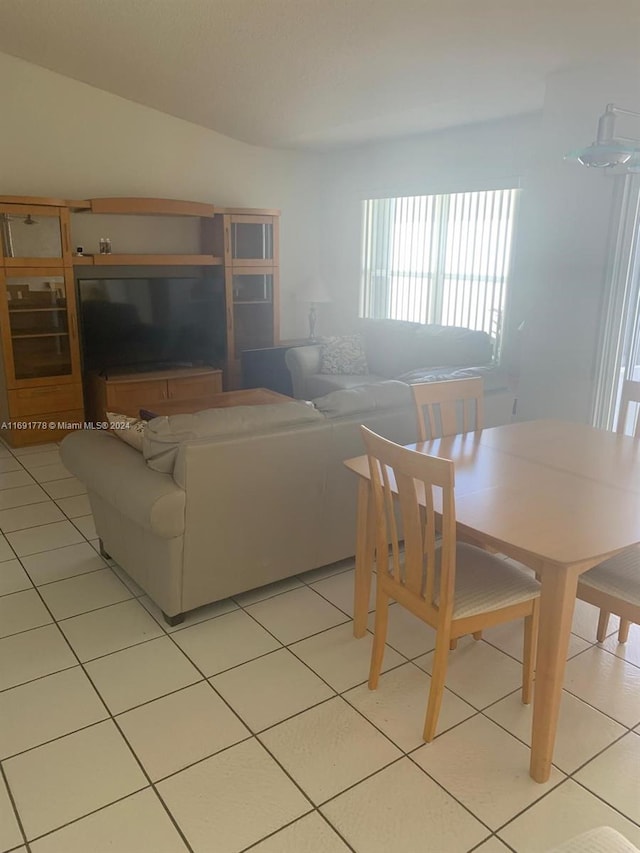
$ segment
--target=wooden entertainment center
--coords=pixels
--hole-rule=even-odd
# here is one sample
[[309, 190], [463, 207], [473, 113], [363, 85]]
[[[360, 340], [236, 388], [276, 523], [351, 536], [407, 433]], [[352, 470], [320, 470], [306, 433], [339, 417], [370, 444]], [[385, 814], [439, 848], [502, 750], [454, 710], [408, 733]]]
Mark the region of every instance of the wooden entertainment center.
[[[0, 320], [2, 367], [0, 371], [0, 434], [12, 447], [58, 440], [76, 424], [102, 419], [105, 409], [136, 415], [131, 406], [169, 400], [203, 400], [219, 391], [240, 388], [242, 351], [279, 344], [279, 210], [222, 208], [199, 202], [145, 198], [106, 198], [85, 200], [0, 196]], [[142, 277], [146, 269], [179, 267], [216, 283], [223, 307], [226, 342], [220, 363], [145, 373], [110, 372], [105, 376], [83, 372], [82, 331], [80, 327], [76, 283], [79, 276], [90, 277], [90, 267], [98, 277], [107, 270], [139, 269]], [[103, 229], [106, 216], [119, 223], [122, 217], [133, 217], [149, 232], [160, 217], [191, 226], [195, 236], [185, 252], [158, 253], [156, 245], [122, 253], [99, 253], [96, 238], [95, 254], [73, 252], [80, 240], [75, 231], [86, 230], [86, 216], [93, 216]]]

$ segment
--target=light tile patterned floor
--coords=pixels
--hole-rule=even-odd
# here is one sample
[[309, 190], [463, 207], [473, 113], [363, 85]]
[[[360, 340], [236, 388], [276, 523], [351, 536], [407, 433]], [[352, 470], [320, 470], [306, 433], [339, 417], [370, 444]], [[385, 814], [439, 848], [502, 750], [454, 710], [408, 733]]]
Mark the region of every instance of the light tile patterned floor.
[[577, 603], [553, 775], [549, 783], [537, 786], [527, 774], [531, 711], [518, 700], [523, 637], [518, 625], [489, 630], [481, 643], [464, 638], [452, 655], [437, 739], [428, 746], [421, 739], [434, 639], [433, 631], [393, 604], [383, 673], [376, 693], [366, 687], [371, 638], [354, 640], [351, 633], [353, 567], [350, 560], [191, 612], [182, 625], [168, 628], [157, 608], [123, 571], [100, 558], [85, 490], [59, 463], [57, 447], [51, 445], [15, 452], [0, 450], [0, 851], [43, 853], [232, 853], [251, 849], [257, 853], [412, 853], [419, 850], [440, 853], [540, 853], [593, 826], [609, 824], [640, 846], [640, 628], [633, 626], [628, 645], [618, 646], [613, 632], [602, 646], [595, 645], [596, 611]]

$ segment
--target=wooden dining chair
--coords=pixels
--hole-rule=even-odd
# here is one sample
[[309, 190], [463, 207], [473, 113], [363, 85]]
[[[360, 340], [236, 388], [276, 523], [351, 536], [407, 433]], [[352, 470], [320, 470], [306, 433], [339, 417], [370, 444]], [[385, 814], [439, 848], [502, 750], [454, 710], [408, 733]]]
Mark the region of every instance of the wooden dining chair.
[[[483, 428], [483, 398], [484, 384], [481, 376], [462, 379], [447, 380], [411, 385], [418, 422], [419, 441], [424, 441]], [[451, 639], [450, 649], [454, 651], [457, 646], [457, 639]], [[480, 640], [482, 636], [481, 632], [476, 632], [473, 639]]]
[[[601, 564], [580, 576], [577, 597], [600, 608], [597, 635], [598, 642], [604, 642], [607, 635], [609, 618], [612, 613], [620, 617], [618, 633], [618, 643], [627, 642], [631, 622], [640, 624], [640, 548], [634, 547]], [[631, 403], [638, 404], [632, 420], [630, 434], [636, 438], [640, 438], [640, 381], [624, 380], [616, 428], [617, 434], [625, 434], [629, 417]]]
[[[375, 524], [377, 584], [374, 639], [369, 678], [369, 689], [377, 688], [385, 648], [389, 600], [393, 599], [436, 630], [436, 643], [423, 740], [430, 741], [434, 738], [444, 689], [450, 640], [496, 625], [521, 618], [525, 619], [522, 700], [526, 705], [531, 702], [538, 620], [539, 584], [526, 570], [471, 545], [457, 542], [454, 494], [454, 464], [450, 460], [426, 455], [398, 445], [361, 426], [369, 464]], [[395, 509], [398, 505], [401, 518], [404, 544], [402, 549]], [[441, 541], [436, 543], [436, 511], [441, 515]]]
[[418, 420], [419, 441], [423, 441], [484, 428], [483, 395], [484, 385], [482, 377], [467, 378], [415, 384], [411, 386]]

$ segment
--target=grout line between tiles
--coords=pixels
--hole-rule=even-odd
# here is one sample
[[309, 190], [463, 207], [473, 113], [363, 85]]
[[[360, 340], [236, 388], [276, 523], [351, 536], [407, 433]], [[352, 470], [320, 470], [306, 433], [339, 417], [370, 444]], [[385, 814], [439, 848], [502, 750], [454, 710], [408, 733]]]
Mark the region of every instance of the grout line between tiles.
[[[374, 723], [365, 716], [360, 710], [349, 703], [341, 694], [336, 692], [338, 697], [348, 704], [350, 708], [356, 712], [365, 722], [371, 726], [397, 749], [401, 752], [400, 756], [382, 767], [362, 778], [353, 784], [342, 790], [332, 797], [317, 805], [319, 808], [334, 799], [345, 793], [352, 788], [353, 788], [370, 778], [376, 775], [406, 757], [410, 758], [412, 760], [410, 755], [400, 747], [384, 732]], [[479, 822], [486, 827], [489, 832], [493, 831], [484, 822], [470, 811], [470, 809], [461, 802], [450, 792], [445, 789], [437, 780], [433, 780], [444, 792], [461, 806]], [[324, 682], [330, 689], [335, 690], [319, 673], [317, 673], [305, 662], [301, 660], [302, 663], [313, 673]], [[422, 767], [413, 762], [415, 766], [417, 766], [419, 770], [426, 773]], [[268, 750], [274, 759], [281, 766], [277, 758]], [[293, 716], [298, 716], [305, 712], [303, 711]], [[290, 648], [289, 651], [297, 657], [293, 651]], [[267, 748], [264, 743], [260, 741], [265, 748]], [[254, 620], [259, 624], [258, 620]], [[305, 791], [305, 796], [308, 796]], [[330, 628], [325, 630], [332, 630]], [[274, 726], [270, 728], [276, 728]], [[352, 689], [351, 687], [347, 689]]]
[[[21, 816], [17, 807], [14, 796], [7, 779], [4, 767], [0, 761], [0, 777], [4, 783], [18, 827], [23, 839], [23, 844], [27, 845], [27, 850], [30, 850], [26, 836]], [[14, 848], [9, 849], [16, 849], [21, 845], [18, 845]]]
[[[108, 717], [98, 723], [92, 723], [93, 727], [109, 720], [114, 724], [127, 746], [136, 763], [138, 764], [141, 772], [146, 779], [165, 809], [176, 830], [186, 845], [190, 853], [194, 853], [185, 836], [178, 824], [164, 802], [138, 756], [125, 736], [113, 715], [111, 713], [99, 690], [74, 649], [66, 637], [63, 632], [61, 632], [71, 652], [76, 659], [84, 674], [92, 686], [103, 705]], [[49, 609], [47, 603], [40, 595], [43, 604], [53, 618], [53, 615]], [[68, 734], [61, 737], [68, 737], [75, 733], [75, 731]], [[62, 828], [60, 826], [50, 831], [54, 832]], [[76, 820], [89, 816], [86, 813]], [[137, 793], [137, 791], [129, 792], [127, 796]], [[113, 802], [104, 805], [103, 808], [113, 804]], [[69, 821], [66, 825], [77, 821]], [[33, 750], [39, 747], [32, 747]], [[86, 729], [92, 726], [87, 726]], [[127, 799], [125, 797], [120, 799]]]
[[304, 815], [298, 817], [284, 825], [248, 846], [242, 849], [239, 853], [248, 853], [256, 848], [261, 843], [275, 836], [281, 831], [286, 829], [312, 814], [317, 814], [341, 839], [351, 853], [358, 853], [355, 849], [340, 832], [316, 806], [312, 811], [308, 812]]

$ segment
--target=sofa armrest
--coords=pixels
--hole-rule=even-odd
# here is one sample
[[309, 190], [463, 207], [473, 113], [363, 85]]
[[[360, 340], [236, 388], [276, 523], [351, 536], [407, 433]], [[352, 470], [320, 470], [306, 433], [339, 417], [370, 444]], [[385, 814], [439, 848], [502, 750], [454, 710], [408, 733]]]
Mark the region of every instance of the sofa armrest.
[[285, 354], [285, 362], [291, 374], [294, 397], [298, 399], [309, 399], [306, 383], [306, 378], [320, 372], [321, 364], [321, 345], [312, 345], [302, 347], [291, 347]]
[[[141, 453], [110, 434], [91, 430], [85, 430], [72, 433], [63, 440], [61, 447], [61, 457], [64, 464], [86, 487], [90, 497], [94, 493], [137, 524], [151, 531], [159, 537], [168, 539], [184, 534], [186, 494], [174, 481], [170, 474], [163, 474], [148, 468]], [[99, 518], [95, 518], [99, 536]]]

